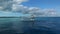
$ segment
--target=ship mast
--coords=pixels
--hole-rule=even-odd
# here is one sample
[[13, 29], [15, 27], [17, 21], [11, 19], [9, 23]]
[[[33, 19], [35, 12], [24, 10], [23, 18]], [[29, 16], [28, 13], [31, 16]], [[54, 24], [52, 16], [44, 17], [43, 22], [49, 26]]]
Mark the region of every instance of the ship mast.
[[31, 19], [30, 19], [32, 22], [32, 28], [34, 28], [35, 18], [35, 16], [33, 12], [31, 15]]

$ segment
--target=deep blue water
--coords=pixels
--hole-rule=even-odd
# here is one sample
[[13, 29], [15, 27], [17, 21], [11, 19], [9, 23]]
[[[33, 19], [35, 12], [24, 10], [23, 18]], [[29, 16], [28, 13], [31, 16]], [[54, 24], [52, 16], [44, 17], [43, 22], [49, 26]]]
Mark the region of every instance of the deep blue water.
[[[3, 30], [3, 31], [0, 31], [0, 34], [60, 34], [60, 17], [38, 17], [33, 19], [35, 19], [35, 21], [25, 21], [25, 22], [22, 22], [20, 21], [20, 18], [0, 18], [0, 30], [2, 29], [5, 29], [8, 28], [8, 30]], [[19, 27], [23, 26], [24, 24], [23, 31], [24, 31], [24, 33], [16, 33], [16, 30], [20, 30], [20, 28]], [[16, 23], [18, 26], [16, 26], [18, 28], [15, 30], [12, 29], [13, 24], [15, 24]], [[32, 24], [32, 28], [30, 26]], [[20, 23], [20, 24], [17, 24], [17, 23]], [[28, 23], [31, 23], [31, 24], [28, 24]], [[28, 26], [28, 25], [30, 25]], [[14, 29], [16, 29], [14, 28]], [[21, 24], [22, 23], [22, 24]]]

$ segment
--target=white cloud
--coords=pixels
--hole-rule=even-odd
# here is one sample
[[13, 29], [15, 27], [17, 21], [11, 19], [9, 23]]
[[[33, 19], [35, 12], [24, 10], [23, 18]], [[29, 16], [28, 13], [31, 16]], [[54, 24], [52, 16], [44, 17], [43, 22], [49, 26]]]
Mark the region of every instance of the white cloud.
[[42, 13], [42, 9], [41, 9], [37, 7], [30, 7], [29, 9], [29, 13], [37, 15], [37, 14], [41, 14]]
[[28, 1], [29, 0], [12, 0], [16, 3], [14, 4], [20, 4], [20, 3]]
[[26, 6], [21, 5], [22, 2], [27, 2], [29, 0], [13, 0], [14, 2], [12, 7], [12, 11], [22, 12], [25, 13], [28, 11], [28, 7]]
[[[0, 5], [2, 8], [0, 8], [0, 11], [1, 9], [3, 10], [11, 10], [12, 2], [13, 0], [0, 0]], [[2, 8], [3, 8], [3, 9]]]
[[20, 5], [14, 5], [13, 4], [12, 11], [17, 12], [25, 13], [29, 11], [27, 10], [30, 9], [26, 6]]
[[28, 7], [20, 4], [23, 2], [27, 2], [29, 0], [0, 0], [0, 10], [5, 10], [3, 11], [7, 10], [5, 11], [9, 10], [10, 11], [20, 12], [26, 14], [33, 14], [37, 16], [43, 15], [47, 16], [48, 15], [56, 15], [56, 12], [55, 11], [57, 10], [53, 9], [45, 9], [47, 8], [43, 9], [36, 7]]
[[56, 10], [54, 9], [41, 9], [37, 7], [29, 7], [21, 5], [14, 5], [13, 8], [14, 6], [13, 11], [20, 12], [24, 14], [32, 14], [36, 16], [56, 16]]
[[45, 14], [45, 16], [57, 16], [56, 9], [43, 9], [43, 10]]
[[[22, 2], [25, 2], [29, 0], [0, 0], [0, 5], [2, 8], [0, 8], [1, 11], [1, 9], [5, 11], [5, 10], [8, 10], [11, 11], [12, 10], [12, 6], [14, 4], [18, 5], [18, 4], [21, 4]], [[3, 8], [3, 9], [2, 8]]]
[[36, 16], [57, 16], [56, 9], [41, 9], [37, 7], [31, 7], [28, 9], [28, 13], [31, 14], [35, 15]]
[[0, 10], [3, 10], [3, 7], [0, 6]]

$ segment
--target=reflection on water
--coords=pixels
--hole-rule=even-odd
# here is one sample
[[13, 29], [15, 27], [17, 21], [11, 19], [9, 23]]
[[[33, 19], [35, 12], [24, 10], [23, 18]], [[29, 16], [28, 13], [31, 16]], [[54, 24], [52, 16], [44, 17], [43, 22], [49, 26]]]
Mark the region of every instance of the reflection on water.
[[42, 18], [35, 18], [35, 21], [21, 21], [21, 18], [0, 18], [0, 34], [60, 34], [60, 25], [59, 27], [60, 23], [58, 22], [60, 22], [59, 18], [60, 20], [60, 18], [56, 17], [50, 17], [52, 18], [44, 17], [46, 18], [42, 17], [44, 18], [40, 17]]

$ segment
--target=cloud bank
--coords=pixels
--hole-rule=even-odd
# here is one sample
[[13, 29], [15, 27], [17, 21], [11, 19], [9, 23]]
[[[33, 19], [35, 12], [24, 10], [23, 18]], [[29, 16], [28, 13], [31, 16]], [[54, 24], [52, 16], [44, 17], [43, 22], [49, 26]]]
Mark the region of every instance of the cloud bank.
[[29, 1], [27, 0], [0, 0], [0, 10], [4, 10], [5, 11], [6, 10], [11, 11], [13, 6], [14, 5], [18, 5], [22, 3], [23, 2]]
[[36, 7], [31, 7], [25, 6], [20, 3], [25, 2], [29, 1], [27, 0], [0, 0], [0, 10], [6, 11], [10, 11], [15, 12], [26, 14], [31, 14], [37, 16], [56, 16], [56, 14], [57, 14], [55, 9], [45, 9], [47, 8], [43, 9]]
[[13, 3], [11, 2], [14, 0], [0, 0], [0, 10], [5, 10], [3, 11], [7, 10], [11, 10], [11, 7]]

